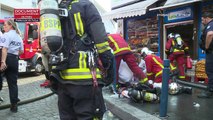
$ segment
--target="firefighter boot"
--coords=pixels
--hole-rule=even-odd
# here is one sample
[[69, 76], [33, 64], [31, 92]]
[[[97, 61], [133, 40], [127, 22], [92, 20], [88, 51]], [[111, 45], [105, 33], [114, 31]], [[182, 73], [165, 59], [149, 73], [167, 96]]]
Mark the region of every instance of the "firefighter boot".
[[181, 87], [179, 92], [181, 93], [192, 94], [192, 88], [190, 87]]

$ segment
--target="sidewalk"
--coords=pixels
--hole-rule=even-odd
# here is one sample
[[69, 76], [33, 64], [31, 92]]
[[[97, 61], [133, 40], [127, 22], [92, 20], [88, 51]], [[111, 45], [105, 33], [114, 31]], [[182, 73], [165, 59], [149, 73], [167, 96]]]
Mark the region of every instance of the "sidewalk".
[[[38, 100], [49, 96], [52, 95], [52, 91], [50, 89], [46, 88], [40, 87], [40, 84], [44, 82], [45, 78], [44, 75], [42, 75], [38, 76], [20, 77], [18, 80], [18, 87], [19, 99], [22, 100], [18, 103], [20, 104], [24, 104]], [[0, 91], [0, 96], [3, 97], [4, 100], [5, 101], [0, 104], [0, 110], [3, 109], [8, 108], [10, 106], [9, 93], [9, 92], [6, 80], [4, 80], [3, 84], [3, 88], [1, 92]]]
[[103, 95], [106, 103], [107, 109], [108, 109], [114, 114], [122, 120], [159, 120], [161, 119], [157, 117], [153, 115], [152, 115], [149, 113], [145, 112], [142, 110], [132, 105], [131, 104], [128, 100], [127, 98], [118, 98], [118, 95], [116, 94], [112, 94], [108, 88], [104, 88], [103, 91]]

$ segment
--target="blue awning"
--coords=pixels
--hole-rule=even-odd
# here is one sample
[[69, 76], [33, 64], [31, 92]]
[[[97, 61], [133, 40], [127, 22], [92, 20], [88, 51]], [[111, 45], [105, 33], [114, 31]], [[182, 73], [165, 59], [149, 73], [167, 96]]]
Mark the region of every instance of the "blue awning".
[[153, 8], [149, 10], [151, 11], [152, 10], [156, 10], [168, 8], [178, 6], [192, 3], [197, 2], [203, 1], [201, 0], [167, 0], [165, 4], [164, 5], [164, 6]]
[[111, 11], [107, 13], [102, 15], [103, 18], [108, 19], [114, 19], [125, 18], [129, 17], [138, 16], [146, 14], [147, 7], [148, 7], [158, 1], [159, 0], [148, 0], [144, 1], [130, 5], [116, 9]]

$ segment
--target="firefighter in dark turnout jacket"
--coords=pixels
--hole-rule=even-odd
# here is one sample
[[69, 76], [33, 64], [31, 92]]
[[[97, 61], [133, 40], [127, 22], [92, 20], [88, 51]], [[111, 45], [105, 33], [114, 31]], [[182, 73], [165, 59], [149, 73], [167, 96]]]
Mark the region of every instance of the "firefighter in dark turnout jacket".
[[[68, 60], [57, 66], [51, 71], [53, 72], [50, 76], [51, 81], [57, 82], [58, 103], [60, 119], [65, 120], [84, 120], [101, 119], [105, 111], [105, 107], [103, 98], [102, 93], [102, 87], [105, 85], [109, 85], [113, 78], [113, 61], [114, 57], [110, 50], [109, 45], [107, 41], [107, 35], [100, 15], [94, 5], [88, 0], [64, 0], [59, 4], [59, 8], [67, 8], [69, 16], [61, 18], [62, 32], [64, 43], [63, 49], [68, 56]], [[98, 67], [100, 60], [102, 63], [102, 68], [105, 68], [104, 77]]]

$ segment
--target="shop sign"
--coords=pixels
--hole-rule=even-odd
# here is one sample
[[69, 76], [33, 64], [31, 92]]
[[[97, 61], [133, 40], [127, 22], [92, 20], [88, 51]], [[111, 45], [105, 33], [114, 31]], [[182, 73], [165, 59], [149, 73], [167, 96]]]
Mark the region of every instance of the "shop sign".
[[193, 15], [192, 8], [190, 7], [185, 7], [185, 8], [173, 10], [174, 11], [166, 11], [164, 17], [165, 17], [165, 21], [166, 23], [169, 22], [176, 22], [186, 20], [193, 19]]
[[129, 3], [138, 1], [140, 0], [111, 0], [111, 6], [112, 8], [120, 6], [125, 5]]
[[40, 10], [38, 9], [14, 9], [14, 20], [17, 22], [39, 22], [40, 18]]

